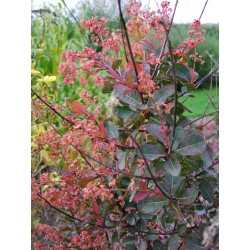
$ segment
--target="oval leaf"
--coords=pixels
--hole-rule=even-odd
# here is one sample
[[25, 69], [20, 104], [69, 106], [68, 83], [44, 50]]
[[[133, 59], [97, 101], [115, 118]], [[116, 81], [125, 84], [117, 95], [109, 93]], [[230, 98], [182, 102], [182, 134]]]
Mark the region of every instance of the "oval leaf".
[[[172, 149], [175, 150], [183, 139], [185, 135], [184, 129], [181, 127], [177, 127], [175, 131], [175, 135], [172, 141]], [[172, 138], [172, 134], [171, 132], [170, 138]]]
[[196, 187], [192, 186], [194, 187], [192, 187], [185, 189], [183, 195], [179, 198], [177, 198], [179, 202], [179, 204], [186, 204], [184, 205], [190, 204], [196, 199], [198, 195], [198, 191]]
[[118, 140], [119, 140], [119, 136], [118, 127], [116, 125], [109, 121], [104, 121], [104, 126], [106, 130], [107, 137], [109, 140], [113, 140], [111, 139], [116, 138]]
[[201, 193], [204, 199], [211, 203], [213, 202], [214, 198], [213, 186], [207, 181], [206, 180], [202, 180], [199, 184], [198, 186]]
[[74, 101], [71, 105], [71, 107], [72, 111], [73, 111], [79, 115], [79, 114], [83, 114], [88, 115], [88, 111], [87, 111], [86, 107], [82, 106], [80, 102], [78, 101]]
[[139, 231], [145, 231], [145, 230], [147, 227], [147, 221], [145, 219], [141, 218], [137, 221], [136, 226]]
[[142, 104], [142, 100], [140, 94], [137, 90], [132, 88], [128, 88], [127, 86], [121, 84], [117, 84], [114, 86], [115, 92], [114, 90], [114, 95], [120, 100], [125, 103], [128, 104], [136, 110], [137, 106], [138, 108], [142, 108], [145, 106]]
[[160, 250], [164, 249], [164, 246], [162, 242], [161, 241], [157, 239], [158, 240], [154, 240], [153, 245], [153, 250]]
[[138, 207], [141, 212], [146, 214], [155, 213], [161, 209], [161, 208], [167, 204], [167, 202], [166, 198], [162, 196], [160, 197], [159, 197], [155, 195], [154, 196], [145, 198], [144, 200], [139, 203], [138, 202]]
[[167, 127], [165, 126], [161, 126], [154, 124], [149, 124], [145, 125], [146, 130], [159, 141], [165, 143], [167, 142], [167, 137], [166, 133]]
[[186, 131], [184, 139], [181, 141], [176, 150], [178, 153], [185, 156], [186, 155], [196, 155], [203, 152], [206, 146], [206, 144], [203, 137], [201, 133], [196, 130], [188, 130], [190, 131]]
[[158, 90], [154, 95], [154, 101], [155, 101], [157, 105], [161, 105], [162, 103], [166, 103], [165, 102], [169, 96], [171, 96], [174, 92], [174, 85], [168, 85]]
[[180, 174], [181, 170], [181, 166], [178, 160], [179, 159], [170, 159], [172, 158], [169, 159], [164, 162], [164, 166], [168, 174], [169, 173], [170, 175], [177, 176]]
[[[142, 154], [143, 154], [146, 159], [152, 161], [161, 157], [164, 157], [166, 154], [162, 145], [161, 144], [152, 142], [153, 143], [147, 143], [143, 145], [140, 146], [140, 150], [138, 147], [136, 150], [137, 155], [141, 158], [143, 158], [142, 155]], [[141, 151], [142, 153], [141, 155]]]

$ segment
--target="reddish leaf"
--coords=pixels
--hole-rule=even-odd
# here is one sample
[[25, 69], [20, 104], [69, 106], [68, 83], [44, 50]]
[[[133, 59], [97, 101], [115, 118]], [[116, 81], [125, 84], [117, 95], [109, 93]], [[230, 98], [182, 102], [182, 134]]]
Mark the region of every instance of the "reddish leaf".
[[78, 185], [82, 188], [84, 188], [87, 184], [97, 178], [95, 177], [83, 177], [79, 180]]
[[139, 189], [148, 189], [148, 187], [146, 183], [147, 182], [145, 182], [141, 180], [139, 183]]
[[[136, 67], [136, 68], [138, 72], [139, 73], [143, 71], [142, 67], [137, 63], [135, 63]], [[133, 69], [134, 69], [134, 66], [132, 61], [131, 61], [127, 63], [126, 67]]]
[[74, 101], [71, 105], [71, 109], [76, 113], [79, 115], [79, 114], [83, 114], [88, 115], [88, 113], [87, 109], [83, 106], [81, 104], [79, 101]]
[[104, 125], [104, 121], [101, 121], [99, 125], [100, 133], [100, 135], [102, 138], [106, 138], [107, 137], [106, 132], [105, 126]]
[[114, 172], [106, 168], [103, 167], [99, 168], [99, 169], [98, 173], [101, 174], [106, 174], [109, 175], [107, 174], [113, 175], [118, 173], [116, 172]]
[[132, 211], [137, 209], [134, 207], [126, 207], [125, 210], [127, 212]]
[[113, 139], [109, 140], [109, 144], [112, 148], [113, 147], [116, 145], [117, 141], [117, 139], [115, 138], [111, 138]]
[[133, 200], [137, 202], [142, 200], [147, 197], [149, 193], [142, 192], [140, 193], [136, 193], [133, 199]]
[[100, 213], [100, 209], [98, 203], [97, 204], [96, 200], [92, 200], [92, 208], [95, 213], [98, 214]]

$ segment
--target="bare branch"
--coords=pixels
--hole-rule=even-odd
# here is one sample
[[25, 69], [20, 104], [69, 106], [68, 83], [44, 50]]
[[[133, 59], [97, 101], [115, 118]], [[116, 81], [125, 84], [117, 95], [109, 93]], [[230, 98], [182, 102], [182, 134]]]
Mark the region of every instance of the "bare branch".
[[205, 10], [206, 6], [208, 2], [208, 0], [207, 0], [204, 5], [203, 9], [200, 15], [199, 20], [200, 20]]
[[139, 85], [138, 73], [135, 62], [133, 55], [131, 46], [128, 34], [127, 29], [123, 16], [121, 8], [121, 0], [118, 0], [119, 11], [120, 15], [120, 19], [122, 26], [124, 30], [125, 35], [127, 42], [130, 55], [133, 65], [136, 77], [136, 80]]

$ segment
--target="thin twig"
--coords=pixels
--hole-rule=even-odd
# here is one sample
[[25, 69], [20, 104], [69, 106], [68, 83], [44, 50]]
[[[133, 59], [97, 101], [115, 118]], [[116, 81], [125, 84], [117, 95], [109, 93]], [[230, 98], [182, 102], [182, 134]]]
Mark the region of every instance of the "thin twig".
[[219, 115], [218, 115], [214, 117], [204, 124], [202, 124], [202, 126], [206, 126], [208, 124], [212, 121], [219, 117]]
[[118, 0], [119, 11], [120, 15], [120, 19], [122, 26], [124, 30], [125, 35], [127, 42], [130, 55], [133, 65], [136, 77], [136, 80], [139, 85], [138, 73], [135, 62], [133, 55], [131, 46], [127, 30], [125, 22], [123, 16], [121, 8], [121, 0]]
[[208, 2], [208, 0], [207, 0], [204, 5], [203, 9], [200, 15], [199, 20], [200, 20], [205, 10], [206, 6]]
[[219, 109], [217, 110], [215, 110], [198, 118], [184, 125], [183, 128], [188, 126], [194, 123], [199, 120], [204, 118], [204, 117], [208, 116], [213, 113], [218, 112], [219, 114]]
[[32, 89], [31, 88], [32, 93], [40, 100], [48, 107], [52, 110], [59, 116], [64, 120], [71, 124], [72, 125], [74, 125], [74, 123], [66, 118], [67, 117], [62, 116], [58, 111], [51, 106], [45, 101]]
[[54, 206], [46, 199], [41, 195], [38, 193], [36, 194], [42, 199], [51, 207], [61, 213], [70, 218], [74, 220], [76, 220], [83, 223], [84, 221], [81, 220], [73, 216], [70, 216], [72, 215], [66, 213], [60, 209]]
[[[207, 167], [207, 170], [209, 170], [215, 166], [219, 163], [219, 160], [215, 160], [217, 161], [212, 162], [212, 164]], [[196, 178], [208, 172], [205, 171], [203, 171], [199, 173], [194, 176], [194, 178]]]

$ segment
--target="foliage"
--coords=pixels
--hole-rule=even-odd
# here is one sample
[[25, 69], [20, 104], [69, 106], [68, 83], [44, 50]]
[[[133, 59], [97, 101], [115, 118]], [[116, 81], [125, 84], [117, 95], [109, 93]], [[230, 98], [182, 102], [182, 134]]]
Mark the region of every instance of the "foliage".
[[[203, 62], [202, 56], [195, 53], [198, 45], [205, 42], [199, 20], [194, 20], [190, 27], [188, 37], [175, 47], [171, 46], [169, 36], [171, 25], [169, 2], [163, 1], [159, 12], [141, 11], [138, 1], [132, 0], [128, 3], [126, 22], [123, 17], [119, 0], [118, 5], [122, 30], [114, 32], [108, 27], [109, 20], [103, 17], [91, 17], [80, 22], [84, 30], [88, 30], [92, 43], [80, 49], [71, 49], [63, 53], [59, 71], [64, 78], [64, 82], [69, 88], [77, 82], [82, 87], [80, 91], [58, 103], [53, 95], [56, 85], [57, 75], [52, 76], [41, 71], [39, 67], [32, 69], [32, 155], [32, 210], [33, 222], [32, 239], [34, 249], [174, 249], [200, 249], [217, 248], [217, 233], [211, 241], [203, 242], [203, 234], [216, 216], [218, 205], [218, 173], [214, 168], [218, 163], [218, 157], [205, 140], [202, 128], [197, 128], [184, 114], [190, 108], [179, 101], [179, 96], [190, 96], [205, 80], [198, 80], [195, 66]], [[108, 117], [98, 101], [99, 97], [88, 90], [89, 82], [105, 95], [112, 92], [113, 97], [112, 114]], [[191, 55], [192, 60], [191, 67], [188, 63]], [[180, 92], [176, 86], [182, 87]]]

